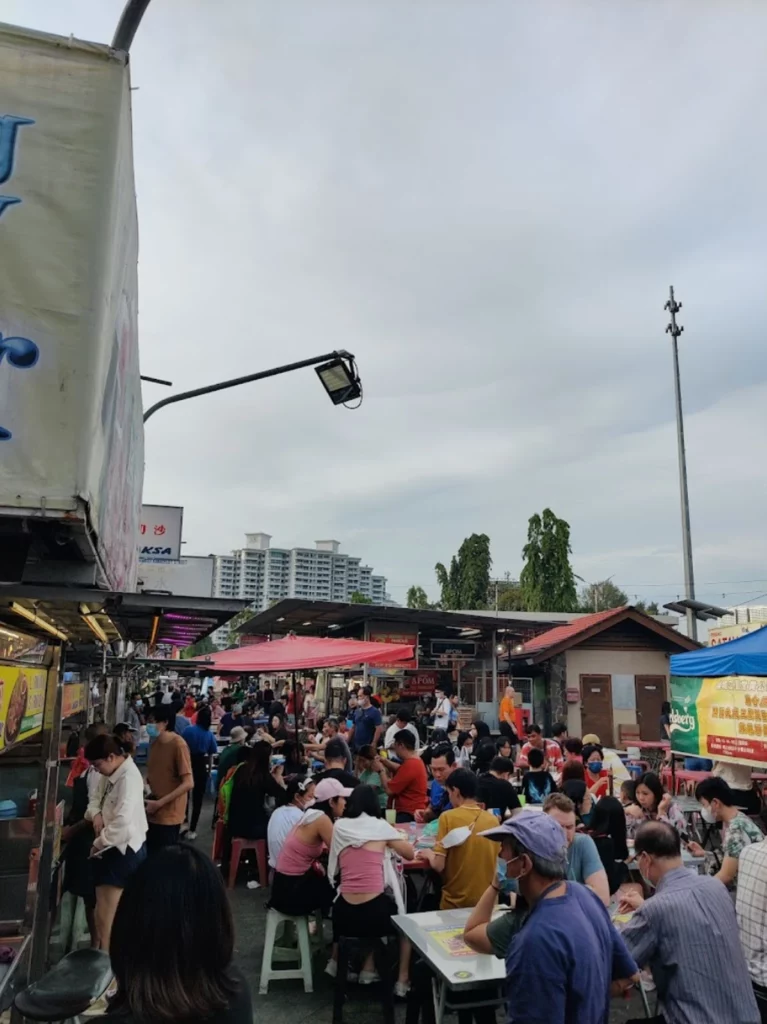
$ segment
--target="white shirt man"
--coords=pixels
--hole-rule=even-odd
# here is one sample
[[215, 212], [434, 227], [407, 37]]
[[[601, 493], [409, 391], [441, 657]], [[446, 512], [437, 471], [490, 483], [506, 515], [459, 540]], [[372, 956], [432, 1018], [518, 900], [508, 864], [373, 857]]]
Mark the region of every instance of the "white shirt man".
[[394, 746], [394, 737], [396, 733], [402, 730], [406, 730], [412, 733], [416, 741], [416, 749], [420, 749], [421, 741], [416, 728], [411, 721], [404, 722], [398, 718], [386, 731], [384, 743], [384, 748], [388, 751], [392, 751]]
[[436, 705], [432, 712], [434, 719], [434, 730], [440, 729], [446, 732], [449, 730], [451, 705], [449, 700], [441, 690], [435, 690]]

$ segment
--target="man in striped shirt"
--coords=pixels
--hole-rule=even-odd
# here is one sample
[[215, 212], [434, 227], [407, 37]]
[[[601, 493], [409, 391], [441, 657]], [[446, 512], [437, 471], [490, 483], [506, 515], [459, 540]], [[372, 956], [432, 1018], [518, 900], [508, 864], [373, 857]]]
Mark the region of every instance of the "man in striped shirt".
[[762, 1024], [740, 942], [736, 917], [731, 897], [723, 884], [714, 878], [700, 875], [682, 865], [679, 832], [663, 821], [650, 821], [640, 826], [635, 837], [636, 862], [645, 881], [656, 889], [655, 895], [645, 902], [637, 894], [628, 894], [621, 907], [636, 909], [632, 919], [622, 930], [622, 936], [629, 951], [640, 966], [650, 965], [659, 996], [660, 1008], [667, 1024]]
[[736, 909], [741, 941], [754, 991], [761, 1014], [762, 1023], [767, 1022], [767, 842], [747, 845], [740, 854], [739, 863]]

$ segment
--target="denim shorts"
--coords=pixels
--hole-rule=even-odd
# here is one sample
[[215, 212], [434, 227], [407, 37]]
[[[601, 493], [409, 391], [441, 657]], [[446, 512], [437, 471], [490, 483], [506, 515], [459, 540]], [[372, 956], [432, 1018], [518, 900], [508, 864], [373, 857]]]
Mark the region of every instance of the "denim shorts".
[[111, 848], [99, 857], [92, 858], [94, 881], [95, 887], [104, 886], [112, 886], [118, 888], [124, 888], [130, 878], [146, 858], [146, 843], [137, 852], [128, 847], [124, 855], [116, 848]]

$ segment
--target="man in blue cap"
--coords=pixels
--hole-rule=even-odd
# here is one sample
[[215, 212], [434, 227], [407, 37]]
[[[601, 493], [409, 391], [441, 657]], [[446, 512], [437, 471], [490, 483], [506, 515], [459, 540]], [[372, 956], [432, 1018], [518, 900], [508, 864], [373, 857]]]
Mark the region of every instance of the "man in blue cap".
[[479, 834], [501, 842], [501, 860], [505, 862], [506, 876], [517, 881], [520, 894], [514, 911], [491, 920], [500, 888], [498, 878], [487, 889], [467, 921], [463, 937], [470, 947], [481, 953], [492, 953], [506, 960], [509, 1024], [608, 1024], [610, 997], [631, 986], [638, 978], [638, 969], [599, 898], [585, 886], [567, 880], [567, 839], [561, 826], [549, 816], [536, 810], [524, 810], [497, 827]]

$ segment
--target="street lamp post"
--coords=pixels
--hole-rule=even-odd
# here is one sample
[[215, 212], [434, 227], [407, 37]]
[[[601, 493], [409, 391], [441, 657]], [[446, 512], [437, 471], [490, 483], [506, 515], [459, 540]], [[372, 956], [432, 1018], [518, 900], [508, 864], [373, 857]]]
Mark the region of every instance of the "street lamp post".
[[[670, 285], [669, 298], [664, 307], [670, 314], [670, 321], [665, 332], [671, 335], [673, 360], [679, 471], [685, 589], [686, 600], [694, 600], [695, 592], [690, 520], [683, 414], [678, 351], [678, 339], [685, 329], [677, 325], [676, 315], [683, 305], [675, 300], [674, 288]], [[692, 640], [697, 640], [697, 619], [694, 610], [688, 607], [686, 613], [688, 634]]]
[[361, 398], [362, 390], [353, 354], [340, 350], [241, 377], [232, 379], [173, 395], [159, 401], [146, 411], [143, 418], [144, 423], [156, 412], [165, 406], [193, 398], [279, 375], [296, 370], [317, 365], [317, 373], [333, 404], [344, 404], [349, 401]]

